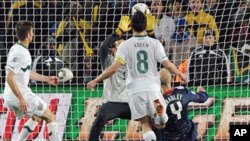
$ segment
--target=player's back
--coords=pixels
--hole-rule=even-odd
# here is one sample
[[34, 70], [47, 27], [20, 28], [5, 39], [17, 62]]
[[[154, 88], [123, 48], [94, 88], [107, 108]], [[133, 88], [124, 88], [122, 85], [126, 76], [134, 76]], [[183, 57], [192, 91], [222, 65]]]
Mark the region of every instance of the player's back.
[[151, 38], [147, 36], [135, 36], [128, 39], [129, 40], [123, 42], [118, 49], [118, 56], [121, 55], [125, 60], [128, 70], [127, 87], [130, 92], [128, 93], [134, 93], [142, 91], [159, 91], [160, 89], [160, 81], [158, 72], [157, 67], [157, 62], [161, 62], [162, 60], [167, 58], [164, 51], [163, 47], [159, 41], [155, 39]]

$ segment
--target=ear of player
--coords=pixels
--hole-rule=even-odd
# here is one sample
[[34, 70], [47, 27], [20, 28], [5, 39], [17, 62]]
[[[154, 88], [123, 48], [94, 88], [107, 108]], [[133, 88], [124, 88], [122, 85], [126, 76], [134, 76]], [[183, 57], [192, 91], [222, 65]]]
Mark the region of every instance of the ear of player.
[[58, 75], [60, 82], [66, 82], [72, 80], [74, 76], [73, 75], [72, 71], [70, 69], [66, 68], [63, 68], [59, 70]]

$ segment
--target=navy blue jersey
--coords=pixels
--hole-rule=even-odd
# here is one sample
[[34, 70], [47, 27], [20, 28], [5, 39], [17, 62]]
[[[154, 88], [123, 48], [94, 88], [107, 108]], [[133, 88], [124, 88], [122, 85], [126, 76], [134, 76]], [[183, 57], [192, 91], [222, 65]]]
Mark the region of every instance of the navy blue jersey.
[[185, 87], [179, 86], [181, 87], [176, 87], [172, 89], [167, 91], [163, 94], [165, 101], [167, 109], [166, 110], [169, 117], [169, 119], [164, 130], [164, 132], [170, 133], [174, 133], [172, 135], [176, 134], [177, 135], [187, 131], [191, 129], [192, 127], [191, 121], [188, 118], [188, 103], [193, 102], [203, 103], [204, 102], [208, 99], [208, 96], [206, 92], [202, 92], [196, 93], [192, 92], [188, 89]]

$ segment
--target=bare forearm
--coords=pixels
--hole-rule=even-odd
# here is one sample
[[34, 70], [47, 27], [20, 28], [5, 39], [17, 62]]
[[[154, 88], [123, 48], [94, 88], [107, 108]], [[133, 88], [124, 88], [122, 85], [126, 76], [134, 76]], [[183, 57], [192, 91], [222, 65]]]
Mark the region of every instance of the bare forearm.
[[116, 71], [112, 70], [111, 68], [107, 68], [104, 72], [95, 79], [96, 83], [98, 83], [112, 76]]
[[167, 60], [168, 61], [164, 64], [167, 64], [163, 66], [170, 71], [172, 73], [177, 74], [175, 75], [180, 75], [180, 72], [176, 67], [171, 61]]
[[48, 76], [45, 76], [37, 73], [33, 71], [31, 71], [30, 74], [30, 79], [37, 81], [46, 82], [48, 82], [49, 78]]

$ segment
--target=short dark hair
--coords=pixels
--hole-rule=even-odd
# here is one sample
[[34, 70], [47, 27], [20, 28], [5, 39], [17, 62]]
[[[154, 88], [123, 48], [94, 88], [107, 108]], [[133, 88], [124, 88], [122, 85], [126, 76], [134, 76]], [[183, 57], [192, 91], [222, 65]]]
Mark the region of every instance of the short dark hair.
[[30, 32], [33, 27], [33, 23], [28, 21], [19, 21], [16, 23], [15, 32], [16, 30], [16, 35], [18, 39], [19, 40], [24, 41], [27, 36], [29, 32]]
[[215, 37], [216, 36], [214, 31], [212, 29], [208, 29], [204, 31], [204, 38], [206, 36], [210, 36], [211, 35]]
[[131, 24], [132, 29], [136, 31], [137, 32], [141, 32], [145, 30], [146, 29], [147, 21], [145, 14], [140, 11], [137, 11], [132, 15]]

